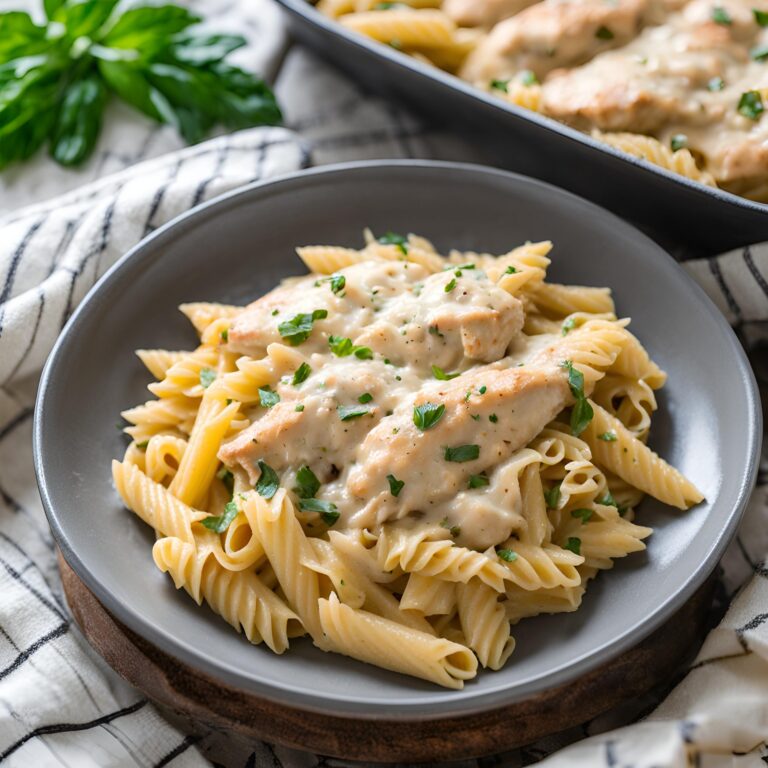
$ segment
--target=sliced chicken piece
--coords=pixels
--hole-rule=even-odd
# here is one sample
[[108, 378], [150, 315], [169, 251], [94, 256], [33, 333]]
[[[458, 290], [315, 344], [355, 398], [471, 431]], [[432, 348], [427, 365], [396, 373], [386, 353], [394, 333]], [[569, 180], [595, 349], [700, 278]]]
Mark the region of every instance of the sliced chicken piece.
[[[350, 520], [350, 526], [361, 527], [419, 512], [428, 514], [433, 506], [455, 495], [467, 486], [468, 477], [498, 464], [527, 443], [572, 400], [565, 373], [552, 366], [535, 370], [524, 368], [474, 370], [440, 386], [425, 389], [401, 405], [392, 416], [384, 419], [367, 435], [357, 454], [357, 462], [348, 474], [347, 491], [361, 509]], [[414, 407], [427, 403], [445, 406], [444, 416], [433, 426], [425, 431], [414, 425]], [[396, 499], [390, 491], [387, 475], [392, 475], [405, 484]]]
[[511, 78], [522, 70], [532, 70], [540, 80], [555, 68], [574, 66], [583, 63], [602, 51], [621, 46], [632, 40], [643, 26], [663, 20], [666, 7], [661, 0], [617, 0], [611, 3], [604, 0], [543, 0], [496, 26], [491, 33], [468, 58], [461, 72], [462, 77], [483, 86], [495, 79]]
[[328, 316], [314, 322], [308, 339], [302, 342], [302, 350], [313, 351], [327, 347], [327, 336], [333, 334], [351, 338], [373, 321], [375, 313], [388, 298], [402, 296], [410, 290], [415, 282], [426, 278], [428, 271], [419, 265], [405, 262], [374, 261], [357, 264], [338, 271], [345, 279], [345, 287], [334, 292], [329, 278], [313, 275], [287, 280], [280, 286], [249, 305], [235, 319], [229, 330], [228, 339], [229, 348], [236, 352], [253, 356], [263, 355], [268, 344], [284, 340], [280, 332], [280, 325], [295, 318], [301, 314], [310, 315], [316, 310], [324, 310]]
[[496, 285], [480, 269], [454, 269], [432, 275], [412, 293], [386, 304], [373, 323], [354, 340], [356, 344], [365, 346], [401, 365], [408, 365], [427, 373], [433, 364], [446, 369], [460, 366], [465, 360], [487, 362], [501, 358], [512, 341], [520, 334], [524, 320], [523, 306], [520, 301]]

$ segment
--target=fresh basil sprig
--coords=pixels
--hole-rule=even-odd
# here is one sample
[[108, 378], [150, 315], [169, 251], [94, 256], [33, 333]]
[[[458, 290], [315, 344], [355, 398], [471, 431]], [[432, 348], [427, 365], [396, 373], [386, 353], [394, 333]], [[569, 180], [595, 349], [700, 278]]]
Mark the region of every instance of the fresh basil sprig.
[[63, 166], [76, 166], [91, 156], [100, 134], [104, 109], [111, 96], [117, 96], [156, 121], [173, 125], [190, 144], [202, 140], [217, 123], [232, 129], [281, 122], [281, 114], [273, 94], [261, 79], [224, 61], [229, 54], [247, 44], [243, 36], [189, 32], [201, 19], [182, 6], [170, 4], [123, 7], [120, 0], [44, 0], [45, 22], [38, 25], [27, 13], [18, 11], [0, 13], [0, 170], [12, 162], [28, 159], [47, 142], [51, 156]]

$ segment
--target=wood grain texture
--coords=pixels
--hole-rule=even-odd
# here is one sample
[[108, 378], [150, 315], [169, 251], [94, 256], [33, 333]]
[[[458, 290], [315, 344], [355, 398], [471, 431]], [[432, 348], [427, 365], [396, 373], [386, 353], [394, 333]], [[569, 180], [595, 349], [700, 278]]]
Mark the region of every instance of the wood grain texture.
[[533, 698], [475, 715], [408, 721], [344, 718], [306, 711], [271, 702], [229, 686], [195, 670], [152, 645], [116, 620], [98, 601], [59, 554], [59, 565], [66, 596], [75, 619], [89, 642], [118, 673], [154, 701], [187, 718], [244, 736], [336, 757], [382, 762], [455, 760], [498, 753], [580, 724], [670, 679], [685, 656], [693, 653], [703, 641], [714, 585], [711, 577], [672, 619], [632, 649], [569, 684], [540, 693]]

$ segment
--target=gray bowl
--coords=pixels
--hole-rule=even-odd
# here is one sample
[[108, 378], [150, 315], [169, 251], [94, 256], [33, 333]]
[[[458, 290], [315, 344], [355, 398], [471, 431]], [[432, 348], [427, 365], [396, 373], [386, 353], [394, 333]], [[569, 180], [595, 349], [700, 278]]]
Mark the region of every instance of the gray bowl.
[[[755, 478], [761, 424], [755, 382], [740, 345], [721, 315], [683, 270], [653, 242], [603, 209], [541, 182], [492, 169], [447, 163], [391, 162], [335, 166], [248, 187], [194, 209], [148, 237], [112, 268], [84, 300], [62, 334], [42, 374], [35, 417], [35, 462], [41, 493], [51, 527], [67, 562], [106, 607], [131, 629], [174, 656], [224, 682], [277, 702], [333, 714], [411, 718], [477, 711], [512, 702], [582, 674], [640, 641], [680, 607], [714, 568], [735, 531]], [[122, 455], [126, 442], [114, 427], [120, 411], [147, 398], [148, 376], [132, 352], [139, 347], [192, 348], [196, 338], [176, 305], [204, 299], [243, 304], [270, 289], [280, 278], [305, 271], [292, 249], [295, 245], [321, 243], [359, 245], [365, 225], [376, 231], [416, 232], [432, 238], [438, 246], [502, 252], [526, 240], [552, 239], [555, 245], [551, 276], [555, 281], [612, 287], [620, 313], [633, 319], [632, 328], [669, 376], [653, 426], [652, 446], [700, 486], [708, 501], [685, 513], [649, 501], [641, 504], [639, 520], [656, 528], [646, 553], [629, 557], [595, 581], [577, 613], [526, 620], [516, 628], [517, 650], [503, 671], [481, 674], [461, 691], [451, 691], [320, 651], [301, 639], [282, 657], [250, 644], [206, 608], [199, 608], [152, 564], [152, 533], [122, 506], [111, 484], [110, 459]]]

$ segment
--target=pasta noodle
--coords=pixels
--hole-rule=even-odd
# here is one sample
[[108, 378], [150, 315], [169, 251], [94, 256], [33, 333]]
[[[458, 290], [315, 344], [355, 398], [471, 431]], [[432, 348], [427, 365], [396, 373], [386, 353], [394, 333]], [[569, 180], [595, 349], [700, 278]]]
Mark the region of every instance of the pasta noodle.
[[[140, 358], [156, 381], [148, 386], [157, 399], [123, 412], [130, 441], [123, 459], [112, 463], [114, 484], [124, 504], [156, 532], [153, 560], [174, 582], [255, 643], [283, 654], [292, 638], [308, 635], [316, 647], [457, 690], [484, 668], [497, 671], [514, 656], [513, 624], [533, 615], [576, 611], [589, 581], [619, 559], [644, 549], [651, 530], [636, 520], [644, 493], [683, 510], [704, 498], [694, 485], [646, 446], [664, 374], [616, 314], [608, 289], [552, 284], [546, 278], [553, 252], [551, 242], [527, 243], [501, 255], [453, 251], [446, 258], [423, 236], [366, 233], [362, 249], [316, 246], [298, 249], [311, 274], [290, 280], [245, 308], [204, 302], [182, 306], [202, 341], [192, 352], [140, 351]], [[342, 14], [377, 14], [363, 2], [337, 2]]]

